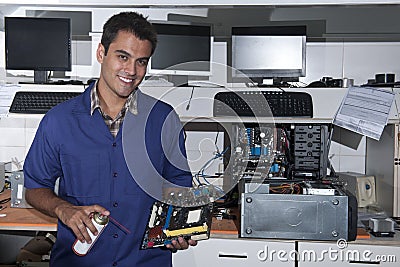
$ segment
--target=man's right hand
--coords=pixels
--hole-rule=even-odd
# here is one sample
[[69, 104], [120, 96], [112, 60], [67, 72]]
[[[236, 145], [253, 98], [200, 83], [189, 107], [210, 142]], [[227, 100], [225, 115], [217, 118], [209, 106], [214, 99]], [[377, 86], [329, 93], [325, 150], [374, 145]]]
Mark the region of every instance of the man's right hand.
[[62, 204], [56, 207], [55, 212], [58, 218], [73, 231], [78, 240], [82, 242], [86, 242], [90, 244], [92, 241], [88, 233], [87, 228], [95, 235], [99, 234], [97, 230], [93, 224], [91, 219], [94, 212], [98, 212], [106, 216], [110, 215], [110, 212], [101, 206], [97, 205], [85, 206], [74, 206], [68, 203], [69, 204]]
[[87, 231], [87, 227], [93, 234], [98, 235], [97, 231], [91, 220], [91, 213], [98, 212], [107, 216], [111, 213], [103, 207], [98, 205], [84, 206], [75, 206], [57, 196], [51, 188], [36, 188], [34, 189], [26, 189], [25, 197], [28, 203], [40, 211], [52, 217], [56, 217], [73, 231], [76, 237], [82, 242], [92, 243], [92, 241]]

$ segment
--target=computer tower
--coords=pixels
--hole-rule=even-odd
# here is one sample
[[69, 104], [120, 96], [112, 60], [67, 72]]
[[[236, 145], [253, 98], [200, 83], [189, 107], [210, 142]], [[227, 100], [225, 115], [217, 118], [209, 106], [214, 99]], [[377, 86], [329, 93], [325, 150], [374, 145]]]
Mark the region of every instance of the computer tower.
[[[357, 227], [357, 200], [352, 193], [338, 184], [337, 180], [327, 176], [328, 157], [327, 159], [330, 130], [329, 125], [315, 124], [282, 124], [268, 130], [268, 126], [262, 125], [245, 125], [246, 129], [236, 129], [240, 137], [246, 132], [251, 138], [240, 138], [237, 144], [241, 147], [240, 151], [246, 150], [243, 140], [247, 141], [249, 148], [246, 156], [236, 160], [238, 167], [233, 173], [244, 173], [239, 183], [241, 221], [240, 236], [248, 238], [274, 238], [308, 240], [355, 240]], [[264, 133], [263, 138], [268, 136], [267, 132], [274, 132], [272, 144], [255, 135]], [[257, 157], [262, 158], [261, 167], [257, 165]], [[251, 149], [255, 147], [259, 149]]]
[[250, 238], [274, 238], [308, 240], [337, 240], [342, 239], [349, 240], [355, 240], [357, 229], [357, 202], [354, 196], [349, 193], [341, 192], [337, 195], [332, 196], [320, 195], [307, 195], [243, 193], [241, 200], [241, 223], [240, 236]]

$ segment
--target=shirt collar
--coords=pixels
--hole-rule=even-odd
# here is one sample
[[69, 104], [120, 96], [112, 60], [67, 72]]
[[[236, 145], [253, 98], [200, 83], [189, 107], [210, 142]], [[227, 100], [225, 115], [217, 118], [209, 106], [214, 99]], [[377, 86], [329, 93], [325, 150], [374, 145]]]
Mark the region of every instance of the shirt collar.
[[[132, 114], [136, 115], [138, 114], [137, 103], [137, 92], [136, 94], [137, 89], [135, 89], [129, 96], [127, 99], [125, 104], [122, 110], [125, 111], [127, 108]], [[97, 80], [91, 91], [90, 97], [91, 99], [91, 108], [90, 113], [92, 116], [94, 112], [98, 107], [101, 111], [100, 100], [97, 91]]]

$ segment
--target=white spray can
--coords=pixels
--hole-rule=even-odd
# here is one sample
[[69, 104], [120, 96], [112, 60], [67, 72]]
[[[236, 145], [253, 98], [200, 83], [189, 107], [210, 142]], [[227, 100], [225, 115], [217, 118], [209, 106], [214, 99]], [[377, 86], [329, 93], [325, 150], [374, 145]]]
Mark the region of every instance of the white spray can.
[[79, 256], [83, 256], [86, 255], [93, 246], [95, 242], [99, 237], [102, 232], [108, 224], [109, 220], [108, 216], [103, 215], [100, 213], [94, 213], [92, 218], [92, 222], [96, 228], [98, 232], [97, 236], [96, 236], [87, 228], [88, 233], [92, 241], [90, 244], [86, 242], [81, 242], [81, 241], [77, 239], [74, 243], [72, 248], [75, 254]]

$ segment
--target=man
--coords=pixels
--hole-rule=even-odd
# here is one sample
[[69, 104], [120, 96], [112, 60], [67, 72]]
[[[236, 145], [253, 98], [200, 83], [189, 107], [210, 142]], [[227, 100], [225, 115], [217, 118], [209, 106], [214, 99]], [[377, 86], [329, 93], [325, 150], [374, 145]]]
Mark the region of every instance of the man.
[[[97, 83], [92, 83], [82, 95], [61, 104], [49, 111], [42, 120], [24, 164], [26, 199], [31, 205], [44, 213], [58, 218], [58, 227], [57, 240], [52, 250], [50, 264], [57, 267], [68, 266], [171, 266], [171, 251], [188, 248], [189, 245], [196, 245], [196, 241], [180, 239], [162, 248], [143, 250], [139, 249], [154, 198], [145, 192], [136, 181], [127, 165], [123, 150], [122, 133], [122, 123], [127, 113], [132, 114], [134, 124], [138, 131], [143, 131], [146, 145], [145, 149], [138, 147], [136, 153], [130, 156], [130, 165], [135, 169], [153, 169], [169, 182], [182, 186], [191, 186], [191, 175], [188, 169], [177, 168], [171, 161], [176, 154], [185, 156], [183, 132], [177, 117], [170, 106], [141, 93], [137, 88], [144, 78], [148, 62], [156, 47], [157, 39], [156, 34], [152, 26], [143, 16], [133, 12], [124, 12], [111, 17], [104, 25], [102, 38], [96, 53], [97, 60], [101, 65], [100, 75]], [[74, 255], [72, 247], [76, 239], [88, 243], [92, 242], [87, 229], [97, 236], [98, 232], [89, 218], [95, 212], [114, 218], [118, 223], [109, 223], [85, 256]], [[53, 192], [57, 178], [59, 178], [58, 196]], [[165, 145], [159, 140], [178, 140]], [[165, 131], [161, 130], [165, 126], [173, 130]], [[151, 158], [151, 164], [141, 159]], [[144, 181], [153, 177], [139, 177]], [[174, 151], [171, 157], [167, 151]], [[178, 138], [172, 135], [177, 132]], [[150, 110], [147, 105], [153, 105]]]

